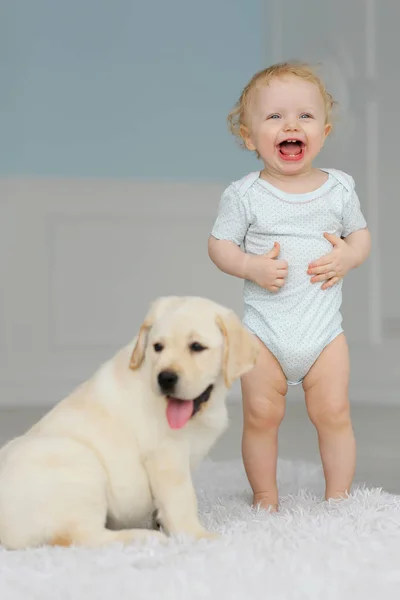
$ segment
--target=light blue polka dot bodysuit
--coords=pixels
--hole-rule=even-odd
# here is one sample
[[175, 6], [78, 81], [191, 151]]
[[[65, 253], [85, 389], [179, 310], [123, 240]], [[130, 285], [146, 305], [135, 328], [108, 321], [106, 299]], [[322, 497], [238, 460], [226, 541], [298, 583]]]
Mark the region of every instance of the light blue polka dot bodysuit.
[[290, 385], [295, 385], [301, 382], [324, 348], [342, 331], [342, 318], [340, 310], [342, 299], [342, 280], [327, 290], [321, 290], [322, 283], [310, 284], [311, 277], [307, 274], [308, 264], [332, 250], [332, 244], [322, 236], [325, 231], [344, 238], [355, 231], [366, 227], [366, 222], [362, 213], [352, 177], [341, 171], [330, 169], [323, 169], [328, 175], [327, 181], [315, 191], [301, 194], [289, 194], [276, 188], [261, 178], [259, 172], [252, 173], [230, 185], [223, 194], [219, 206], [219, 211], [211, 233], [215, 238], [229, 240], [244, 248], [245, 253], [262, 255], [272, 249], [274, 242], [280, 242], [279, 259], [286, 259], [289, 267], [285, 285], [277, 292], [269, 292], [251, 281], [244, 280], [244, 325], [256, 335], [277, 358]]

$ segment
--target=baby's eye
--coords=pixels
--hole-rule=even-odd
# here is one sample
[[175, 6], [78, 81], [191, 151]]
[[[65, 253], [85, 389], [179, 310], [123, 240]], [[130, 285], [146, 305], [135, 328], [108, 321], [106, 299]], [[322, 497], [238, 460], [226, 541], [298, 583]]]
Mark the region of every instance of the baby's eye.
[[277, 114], [273, 114], [273, 115], [268, 116], [268, 119], [279, 119], [280, 117], [281, 116]]
[[312, 115], [308, 113], [305, 113], [301, 115], [300, 118], [303, 119], [311, 119], [312, 117]]

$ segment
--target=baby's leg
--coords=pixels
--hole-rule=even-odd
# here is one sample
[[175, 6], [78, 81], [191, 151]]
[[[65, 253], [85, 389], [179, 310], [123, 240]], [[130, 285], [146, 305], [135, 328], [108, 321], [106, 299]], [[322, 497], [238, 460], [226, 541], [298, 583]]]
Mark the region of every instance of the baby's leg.
[[344, 497], [350, 490], [354, 475], [356, 458], [356, 445], [352, 427], [348, 394], [349, 373], [350, 369], [348, 347], [344, 334], [340, 334], [325, 348], [304, 379], [303, 385], [308, 413], [311, 420], [317, 429], [320, 451], [326, 482], [326, 499]]
[[287, 386], [286, 378], [277, 360], [260, 340], [260, 354], [256, 365], [253, 370], [243, 376], [241, 381], [243, 400], [243, 408], [244, 424], [242, 446], [243, 461], [247, 476], [253, 492], [253, 504], [273, 510], [277, 510], [278, 502], [278, 494], [276, 476], [278, 449], [278, 430], [284, 415]]

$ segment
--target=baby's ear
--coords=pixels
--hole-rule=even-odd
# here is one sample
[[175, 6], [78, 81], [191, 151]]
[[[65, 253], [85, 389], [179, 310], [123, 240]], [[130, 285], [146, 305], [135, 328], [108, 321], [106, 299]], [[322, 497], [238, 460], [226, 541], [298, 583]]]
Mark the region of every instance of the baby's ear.
[[251, 137], [250, 132], [244, 125], [240, 125], [240, 129], [239, 132], [245, 146], [249, 151], [254, 151], [257, 149], [256, 148]]
[[332, 131], [332, 125], [328, 123], [325, 126], [325, 131], [324, 129], [325, 135], [325, 139], [329, 136]]

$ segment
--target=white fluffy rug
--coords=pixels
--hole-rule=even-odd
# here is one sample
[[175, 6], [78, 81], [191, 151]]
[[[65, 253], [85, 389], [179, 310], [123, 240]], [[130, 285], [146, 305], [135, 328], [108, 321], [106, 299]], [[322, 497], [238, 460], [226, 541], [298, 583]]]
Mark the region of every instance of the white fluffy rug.
[[400, 496], [394, 496], [377, 489], [356, 489], [348, 500], [330, 503], [322, 502], [323, 479], [320, 467], [308, 464], [279, 461], [281, 511], [274, 515], [250, 509], [250, 496], [241, 461], [224, 463], [205, 462], [196, 476], [201, 515], [206, 526], [223, 534], [221, 540], [194, 542], [187, 539], [175, 539], [162, 546], [155, 542], [144, 546], [123, 547], [118, 545], [97, 550], [69, 549], [41, 549], [23, 552], [8, 552], [0, 549], [0, 598], [6, 600], [210, 600], [226, 598], [230, 600], [383, 600], [400, 598]]

